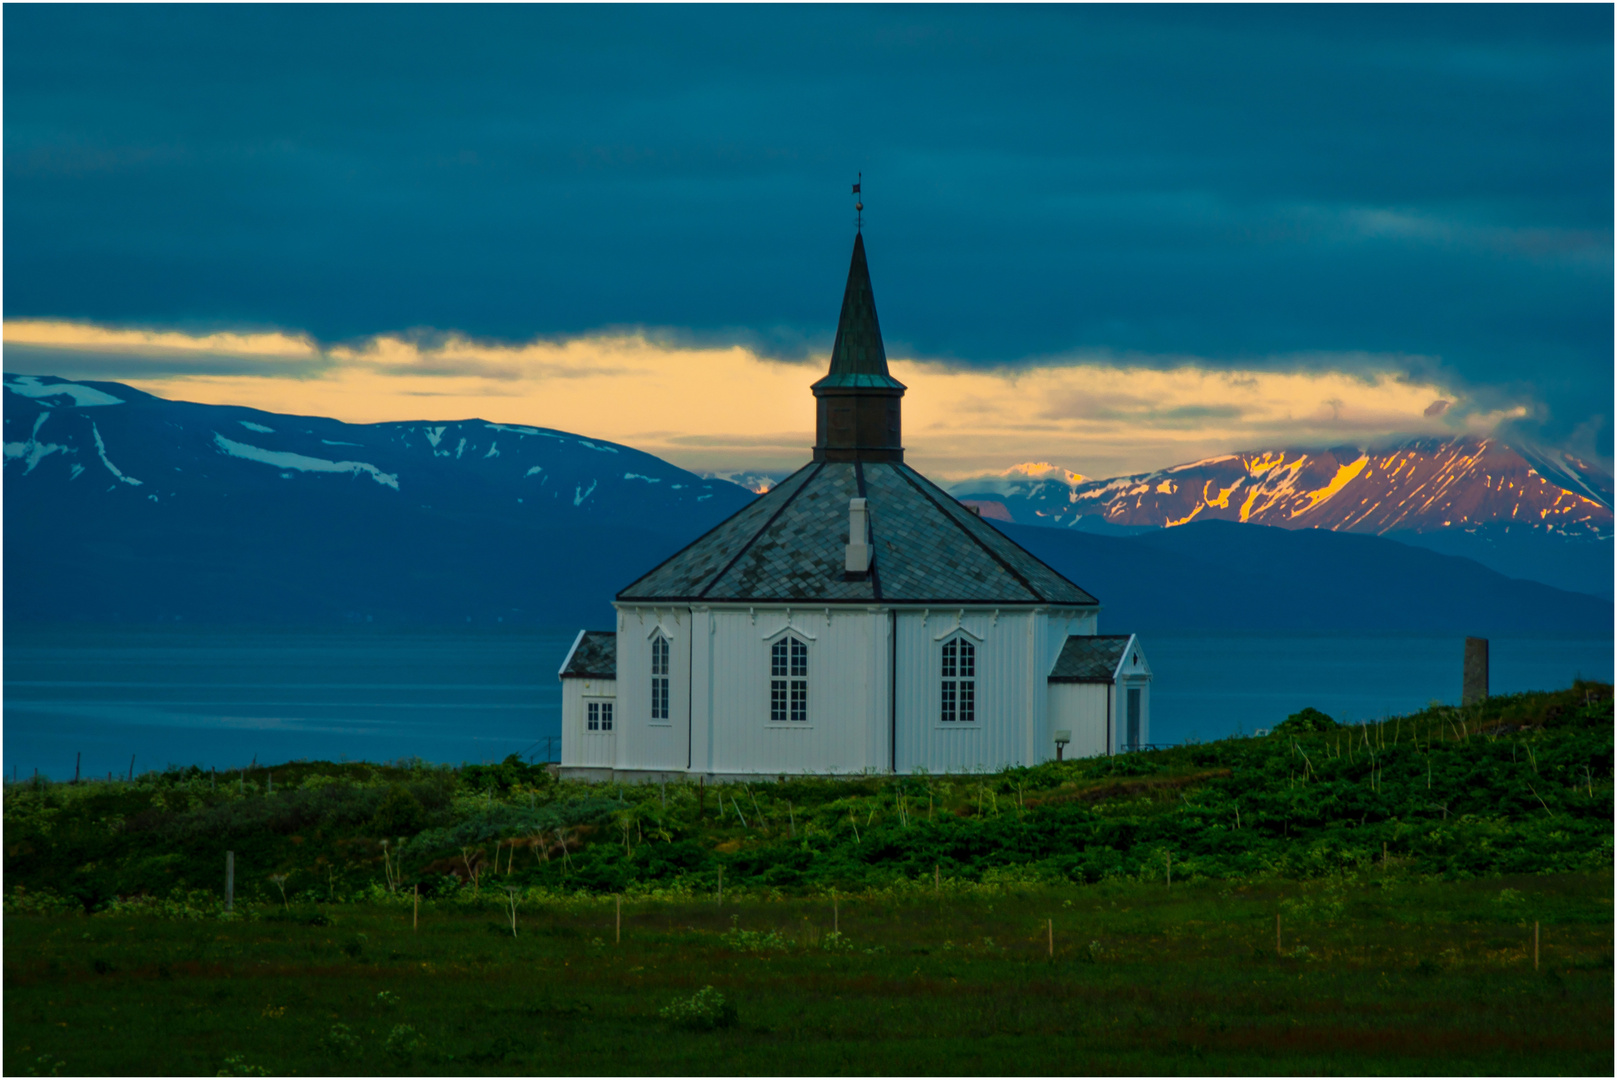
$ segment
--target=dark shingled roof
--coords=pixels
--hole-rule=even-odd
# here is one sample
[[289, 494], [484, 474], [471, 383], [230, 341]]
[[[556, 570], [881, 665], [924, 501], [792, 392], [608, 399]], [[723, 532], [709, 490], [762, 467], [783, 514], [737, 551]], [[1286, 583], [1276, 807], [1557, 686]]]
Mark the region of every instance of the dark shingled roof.
[[1124, 653], [1133, 635], [1074, 635], [1068, 637], [1048, 677], [1049, 682], [1111, 682]]
[[582, 632], [559, 674], [561, 678], [616, 679], [617, 636], [615, 631], [586, 631]]
[[[619, 593], [620, 601], [870, 603], [1048, 604], [1093, 605], [1097, 600], [1019, 546], [910, 467], [892, 462], [826, 462], [807, 466]], [[867, 498], [874, 555], [872, 572], [863, 580], [843, 580], [850, 498]]]

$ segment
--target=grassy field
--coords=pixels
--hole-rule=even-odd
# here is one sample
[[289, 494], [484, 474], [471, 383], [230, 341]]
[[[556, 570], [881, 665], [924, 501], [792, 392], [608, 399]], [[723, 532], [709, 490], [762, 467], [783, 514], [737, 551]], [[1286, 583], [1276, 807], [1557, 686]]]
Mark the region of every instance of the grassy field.
[[[1445, 882], [1392, 865], [1314, 881], [1151, 883], [999, 887], [968, 884], [890, 894], [780, 899], [630, 900], [619, 910], [610, 896], [518, 903], [515, 930], [489, 889], [479, 902], [427, 901], [413, 930], [410, 904], [240, 905], [232, 917], [183, 919], [142, 913], [6, 915], [4, 1071], [8, 1074], [637, 1074], [1049, 1073], [1612, 1074], [1612, 876], [1556, 874]], [[659, 1015], [710, 985], [735, 1006], [735, 1023], [702, 1031]], [[1540, 923], [1540, 965], [1534, 970], [1533, 923]]]
[[[571, 782], [516, 759], [487, 766], [295, 762], [224, 775], [184, 766], [115, 782], [11, 784], [5, 788], [4, 1067], [7, 1074], [214, 1073], [911, 1073], [1612, 1073], [1613, 699], [1609, 684], [1582, 684], [1347, 727], [1306, 709], [1266, 736], [968, 775], [781, 778], [777, 783], [630, 785]], [[222, 897], [226, 851], [234, 856], [235, 908]]]

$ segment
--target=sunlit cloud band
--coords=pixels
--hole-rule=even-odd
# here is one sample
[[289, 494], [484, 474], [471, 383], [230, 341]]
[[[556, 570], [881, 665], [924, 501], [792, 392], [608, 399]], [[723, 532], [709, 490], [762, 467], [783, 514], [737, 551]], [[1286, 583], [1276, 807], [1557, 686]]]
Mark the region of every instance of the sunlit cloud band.
[[[746, 348], [675, 345], [644, 333], [602, 334], [515, 344], [473, 340], [453, 333], [384, 335], [355, 343], [322, 346], [306, 335], [278, 332], [193, 334], [58, 321], [18, 320], [4, 323], [6, 371], [122, 381], [163, 397], [365, 422], [476, 418], [557, 428], [632, 445], [699, 472], [786, 471], [804, 462], [812, 442], [814, 409], [808, 386], [822, 373], [824, 360], [800, 363], [768, 359]], [[893, 374], [909, 386], [903, 410], [909, 461], [945, 481], [996, 471], [1021, 462], [1053, 462], [1093, 478], [1142, 471], [1228, 451], [1304, 445], [1366, 444], [1409, 434], [1486, 433], [1533, 410], [1532, 401], [1475, 403], [1457, 388], [1407, 376], [1413, 358], [1356, 354], [1273, 358], [1242, 371], [1188, 357], [1070, 356], [1018, 368], [982, 369], [919, 358], [891, 359]]]

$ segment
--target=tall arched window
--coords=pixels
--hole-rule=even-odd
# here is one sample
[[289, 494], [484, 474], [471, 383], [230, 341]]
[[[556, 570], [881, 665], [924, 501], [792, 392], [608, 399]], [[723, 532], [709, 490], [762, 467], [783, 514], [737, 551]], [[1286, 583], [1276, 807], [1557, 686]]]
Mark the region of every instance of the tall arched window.
[[808, 656], [808, 644], [789, 634], [771, 645], [771, 722], [807, 722]]
[[669, 691], [670, 647], [668, 639], [659, 631], [652, 639], [651, 648], [651, 720], [656, 721], [665, 721], [669, 719]]
[[964, 637], [953, 637], [942, 645], [941, 721], [950, 722], [975, 722], [975, 646]]

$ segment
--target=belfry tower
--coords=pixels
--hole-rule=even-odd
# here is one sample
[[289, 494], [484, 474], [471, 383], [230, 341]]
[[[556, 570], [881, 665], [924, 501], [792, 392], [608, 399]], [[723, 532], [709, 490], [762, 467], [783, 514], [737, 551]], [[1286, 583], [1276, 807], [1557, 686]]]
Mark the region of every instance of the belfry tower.
[[902, 462], [901, 399], [907, 388], [889, 374], [861, 232], [856, 237], [828, 373], [811, 387], [817, 403], [817, 436], [812, 459], [817, 462]]

